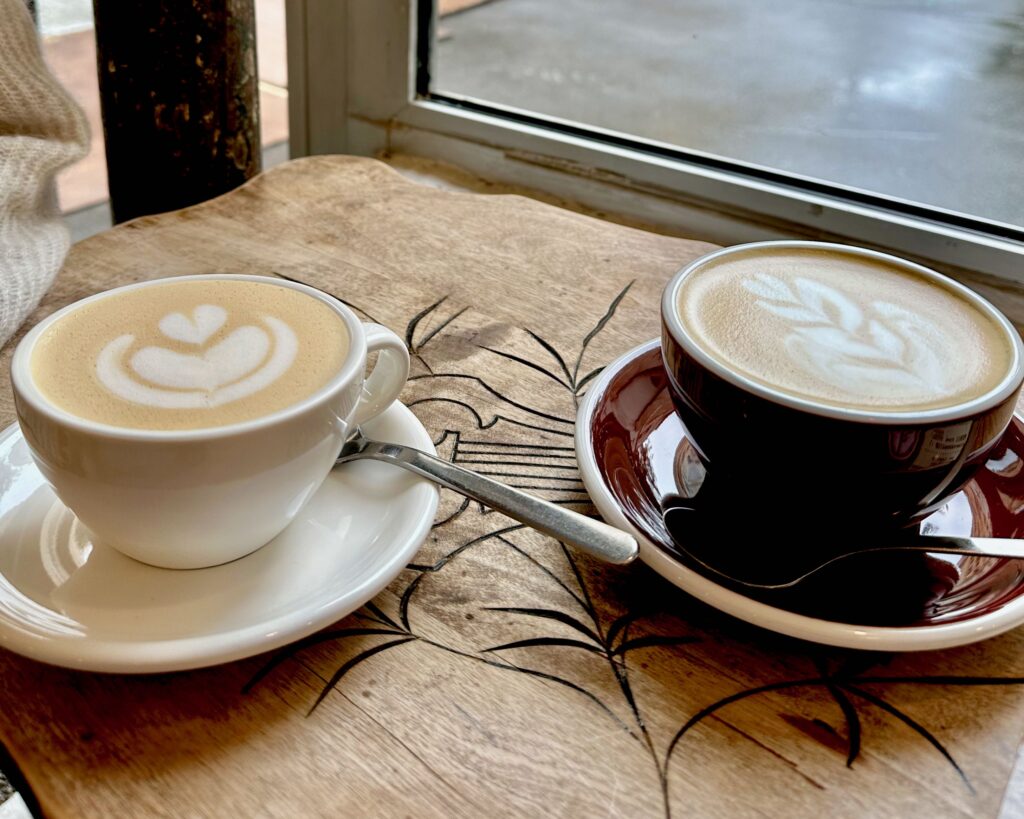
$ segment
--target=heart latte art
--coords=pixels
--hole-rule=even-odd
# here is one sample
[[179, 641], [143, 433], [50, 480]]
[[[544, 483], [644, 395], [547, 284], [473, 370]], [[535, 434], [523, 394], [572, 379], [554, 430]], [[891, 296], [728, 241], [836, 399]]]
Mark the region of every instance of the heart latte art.
[[701, 349], [732, 371], [778, 391], [831, 406], [882, 411], [911, 411], [958, 405], [991, 391], [1005, 377], [1013, 352], [1012, 343], [1000, 325], [954, 291], [913, 272], [862, 256], [831, 251], [786, 249], [766, 252], [751, 250], [711, 260], [688, 276], [679, 291], [678, 310], [684, 327]]
[[136, 428], [172, 429], [218, 426], [259, 417], [294, 404], [323, 387], [341, 367], [349, 345], [344, 322], [323, 302], [293, 289], [265, 283], [227, 280], [172, 282], [120, 292], [88, 303], [56, 322], [39, 340], [32, 356], [33, 377], [42, 394], [62, 409], [91, 420]]
[[[113, 393], [129, 401], [153, 407], [170, 408], [195, 408], [214, 407], [246, 397], [270, 385], [287, 372], [295, 360], [298, 344], [295, 334], [286, 322], [269, 315], [260, 318], [268, 330], [252, 325], [238, 327], [217, 343], [197, 353], [183, 353], [160, 346], [149, 346], [136, 350], [125, 367], [125, 355], [134, 346], [135, 338], [131, 333], [119, 336], [104, 347], [97, 360], [96, 370], [99, 381]], [[199, 347], [227, 321], [227, 310], [219, 306], [203, 304], [194, 309], [192, 322], [180, 313], [167, 314], [158, 325], [165, 335]]]

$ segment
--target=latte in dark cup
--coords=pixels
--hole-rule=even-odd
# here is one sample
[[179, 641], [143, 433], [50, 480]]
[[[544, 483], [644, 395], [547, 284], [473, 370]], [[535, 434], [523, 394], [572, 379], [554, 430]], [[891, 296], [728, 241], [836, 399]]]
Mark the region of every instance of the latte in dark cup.
[[770, 251], [754, 249], [722, 256], [695, 270], [679, 287], [676, 305], [680, 321], [695, 343], [724, 367], [761, 385], [793, 397], [839, 409], [856, 409], [886, 413], [937, 409], [967, 403], [994, 390], [1005, 377], [1013, 359], [1014, 345], [1004, 326], [943, 282], [875, 258], [833, 250], [793, 249]]
[[797, 514], [805, 526], [827, 520], [840, 509], [855, 509], [859, 525], [915, 522], [957, 491], [995, 449], [1013, 414], [1024, 377], [1024, 344], [1006, 317], [970, 289], [928, 268], [876, 251], [825, 243], [782, 241], [742, 245], [713, 252], [685, 266], [669, 281], [662, 299], [662, 354], [673, 402], [713, 480], [716, 497], [782, 516]]

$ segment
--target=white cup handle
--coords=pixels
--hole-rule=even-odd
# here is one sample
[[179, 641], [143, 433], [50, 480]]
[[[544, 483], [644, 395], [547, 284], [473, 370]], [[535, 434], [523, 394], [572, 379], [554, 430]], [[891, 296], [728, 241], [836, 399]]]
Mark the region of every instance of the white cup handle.
[[409, 374], [410, 358], [405, 343], [391, 330], [379, 324], [366, 322], [363, 326], [367, 348], [367, 354], [378, 352], [378, 359], [372, 371], [365, 380], [360, 399], [350, 423], [354, 426], [362, 425], [385, 410], [398, 397], [406, 382]]

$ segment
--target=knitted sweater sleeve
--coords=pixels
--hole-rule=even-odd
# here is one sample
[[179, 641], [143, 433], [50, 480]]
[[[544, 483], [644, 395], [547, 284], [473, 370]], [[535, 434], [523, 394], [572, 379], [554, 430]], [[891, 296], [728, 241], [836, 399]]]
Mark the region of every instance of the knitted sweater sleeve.
[[84, 115], [46, 67], [40, 52], [39, 37], [23, 0], [0, 0], [0, 345], [6, 342], [43, 296], [63, 263], [70, 241], [57, 206], [54, 183], [57, 171], [85, 155], [89, 137]]

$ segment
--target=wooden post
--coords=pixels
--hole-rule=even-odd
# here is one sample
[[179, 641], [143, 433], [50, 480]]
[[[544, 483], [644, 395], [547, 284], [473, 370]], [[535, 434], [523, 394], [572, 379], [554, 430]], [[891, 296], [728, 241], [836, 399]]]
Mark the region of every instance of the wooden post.
[[158, 0], [127, 4], [112, 0], [94, 0], [99, 81], [106, 148], [111, 206], [115, 222], [188, 206], [231, 190], [260, 171], [261, 163], [254, 8], [254, 0], [209, 0], [189, 2]]

